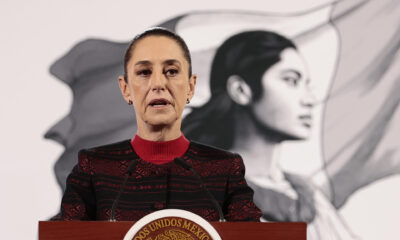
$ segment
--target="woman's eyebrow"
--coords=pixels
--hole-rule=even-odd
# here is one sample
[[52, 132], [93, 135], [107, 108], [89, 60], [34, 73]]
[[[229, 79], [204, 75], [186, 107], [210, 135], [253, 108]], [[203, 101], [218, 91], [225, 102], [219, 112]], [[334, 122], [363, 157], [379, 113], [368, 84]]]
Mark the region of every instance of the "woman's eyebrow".
[[167, 65], [175, 65], [173, 64], [181, 65], [180, 61], [176, 59], [168, 59], [162, 62]]
[[152, 63], [150, 61], [146, 60], [141, 60], [143, 61], [139, 61], [135, 63], [135, 66], [140, 65], [152, 65]]
[[[163, 61], [163, 64], [168, 65], [175, 65], [173, 64], [181, 65], [180, 61], [176, 59], [168, 59]], [[139, 61], [134, 64], [135, 66], [140, 65], [152, 65], [153, 63], [151, 61], [147, 60], [142, 60], [140, 61]]]
[[290, 69], [288, 70], [284, 70], [283, 73], [293, 73], [299, 78], [303, 77], [302, 76], [302, 74], [296, 70]]

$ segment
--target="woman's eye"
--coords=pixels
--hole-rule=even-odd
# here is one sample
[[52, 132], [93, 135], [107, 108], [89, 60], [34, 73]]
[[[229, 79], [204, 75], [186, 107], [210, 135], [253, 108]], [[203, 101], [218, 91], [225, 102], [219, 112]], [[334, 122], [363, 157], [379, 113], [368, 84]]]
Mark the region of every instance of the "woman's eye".
[[164, 71], [164, 74], [168, 77], [173, 77], [177, 75], [178, 74], [178, 70], [176, 69], [168, 69]]
[[299, 78], [286, 76], [287, 77], [283, 77], [283, 79], [288, 85], [293, 86], [294, 86], [294, 87], [298, 85], [299, 82]]
[[141, 76], [146, 77], [150, 75], [151, 75], [151, 70], [147, 69], [143, 69], [145, 70], [139, 70], [137, 73], [137, 75]]

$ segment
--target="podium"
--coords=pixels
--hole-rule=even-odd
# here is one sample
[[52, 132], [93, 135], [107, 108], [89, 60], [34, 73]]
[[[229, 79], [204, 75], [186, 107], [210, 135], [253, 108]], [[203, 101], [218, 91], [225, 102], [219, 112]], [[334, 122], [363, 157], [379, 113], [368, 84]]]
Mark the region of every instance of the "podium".
[[[113, 222], [103, 221], [39, 221], [39, 240], [64, 240], [68, 239], [81, 240], [89, 240], [93, 239], [100, 240], [122, 240], [134, 222], [128, 221]], [[306, 240], [306, 223], [284, 223], [280, 222], [275, 223], [243, 222], [210, 222], [212, 226], [216, 229], [223, 240], [263, 239], [270, 240]]]

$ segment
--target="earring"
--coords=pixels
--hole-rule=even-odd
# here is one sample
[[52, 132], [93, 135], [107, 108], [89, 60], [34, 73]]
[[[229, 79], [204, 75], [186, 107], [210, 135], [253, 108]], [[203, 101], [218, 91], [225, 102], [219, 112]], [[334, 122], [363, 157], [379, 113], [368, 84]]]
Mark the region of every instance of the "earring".
[[186, 101], [186, 104], [189, 104], [190, 102], [190, 100], [188, 98]]
[[128, 105], [132, 105], [133, 104], [132, 100], [129, 100], [128, 103]]

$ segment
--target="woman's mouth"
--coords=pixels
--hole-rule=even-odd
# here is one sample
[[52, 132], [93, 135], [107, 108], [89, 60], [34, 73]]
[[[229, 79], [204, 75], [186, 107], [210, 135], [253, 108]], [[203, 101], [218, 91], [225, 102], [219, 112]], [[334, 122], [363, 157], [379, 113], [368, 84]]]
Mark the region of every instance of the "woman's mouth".
[[157, 98], [159, 99], [154, 99], [150, 101], [149, 106], [156, 108], [162, 108], [170, 105], [170, 103], [167, 99], [161, 98]]
[[301, 115], [299, 116], [299, 120], [300, 120], [302, 125], [308, 128], [311, 128], [312, 126], [312, 116], [309, 114], [304, 114], [306, 115]]

